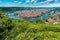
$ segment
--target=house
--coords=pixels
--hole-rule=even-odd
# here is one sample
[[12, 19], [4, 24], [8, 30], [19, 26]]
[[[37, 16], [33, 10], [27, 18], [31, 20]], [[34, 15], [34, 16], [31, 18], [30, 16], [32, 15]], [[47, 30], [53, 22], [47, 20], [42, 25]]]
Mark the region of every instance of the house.
[[47, 22], [51, 23], [55, 23], [53, 24], [60, 22], [60, 12], [56, 13], [55, 13], [49, 16], [52, 16], [48, 18], [47, 21]]

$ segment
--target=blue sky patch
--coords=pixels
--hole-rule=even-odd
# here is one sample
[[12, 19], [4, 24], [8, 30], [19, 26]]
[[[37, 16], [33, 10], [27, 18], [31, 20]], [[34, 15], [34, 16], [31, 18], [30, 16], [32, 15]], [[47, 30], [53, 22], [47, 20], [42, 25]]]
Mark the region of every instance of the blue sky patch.
[[60, 7], [60, 0], [0, 0], [0, 7]]

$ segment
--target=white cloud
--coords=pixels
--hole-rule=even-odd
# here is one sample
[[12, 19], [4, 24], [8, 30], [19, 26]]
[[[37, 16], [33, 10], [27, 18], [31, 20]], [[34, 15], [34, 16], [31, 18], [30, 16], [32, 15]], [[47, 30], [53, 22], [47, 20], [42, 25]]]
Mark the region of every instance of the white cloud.
[[26, 0], [26, 2], [30, 2], [30, 0]]
[[36, 0], [32, 0], [30, 1], [36, 3], [38, 1]]
[[26, 0], [26, 2], [32, 2], [36, 3], [38, 1], [36, 0]]
[[52, 4], [48, 4], [47, 6], [47, 4], [39, 6], [37, 7], [60, 7], [60, 3], [56, 3]]
[[[50, 1], [49, 2], [46, 0], [46, 1], [38, 3], [32, 4], [20, 4], [23, 2], [13, 1], [18, 3], [0, 3], [0, 8], [1, 6], [4, 7], [60, 7], [60, 3], [55, 3], [51, 4], [49, 3]], [[25, 2], [29, 2], [33, 1], [33, 2], [38, 0], [30, 0], [32, 1], [28, 0]], [[51, 0], [51, 1], [52, 1], [53, 0]]]
[[45, 0], [47, 1], [39, 2], [40, 5], [45, 5], [46, 3], [46, 5], [50, 4], [51, 1], [54, 1], [52, 0]]
[[49, 2], [54, 1], [52, 0], [45, 0]]
[[[39, 2], [38, 5], [42, 5], [49, 4], [49, 2], [45, 1], [43, 2]], [[36, 5], [37, 5], [37, 4], [36, 3]]]
[[18, 2], [20, 4], [23, 2]]
[[13, 2], [17, 2], [19, 1], [15, 1]]
[[34, 2], [34, 0], [31, 0], [31, 2]]
[[60, 0], [55, 0], [55, 3], [58, 3], [59, 1]]

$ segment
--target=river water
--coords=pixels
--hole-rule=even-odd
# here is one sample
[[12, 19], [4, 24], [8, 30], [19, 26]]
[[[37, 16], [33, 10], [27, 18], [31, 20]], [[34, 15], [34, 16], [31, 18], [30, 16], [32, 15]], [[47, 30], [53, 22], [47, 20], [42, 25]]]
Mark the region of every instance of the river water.
[[[51, 12], [42, 14], [43, 15], [32, 18], [23, 18], [31, 21], [33, 21], [42, 20], [40, 19], [44, 20], [51, 14], [54, 12], [52, 10]], [[18, 20], [23, 19], [14, 15], [14, 12], [8, 12], [7, 15], [9, 18], [18, 19]]]

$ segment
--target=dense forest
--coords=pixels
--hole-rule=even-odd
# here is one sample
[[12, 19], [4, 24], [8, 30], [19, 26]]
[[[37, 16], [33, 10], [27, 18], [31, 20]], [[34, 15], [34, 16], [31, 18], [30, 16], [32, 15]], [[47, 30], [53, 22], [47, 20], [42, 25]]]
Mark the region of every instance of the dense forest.
[[31, 10], [38, 9], [55, 9], [53, 10], [57, 9], [55, 10], [60, 10], [59, 6], [58, 8], [56, 7], [48, 8], [50, 7], [44, 8], [46, 7], [0, 7], [0, 10], [5, 11], [5, 10], [8, 11], [12, 11], [21, 10], [19, 11], [24, 10], [29, 10], [33, 9]]
[[0, 40], [60, 40], [60, 22], [59, 24], [47, 23], [46, 24], [43, 20], [35, 21], [37, 22], [29, 21], [24, 19], [20, 20], [13, 19], [8, 17], [8, 16], [5, 15], [3, 11], [0, 11]]

